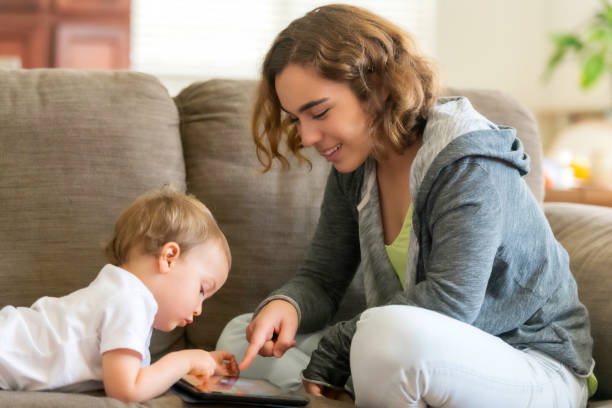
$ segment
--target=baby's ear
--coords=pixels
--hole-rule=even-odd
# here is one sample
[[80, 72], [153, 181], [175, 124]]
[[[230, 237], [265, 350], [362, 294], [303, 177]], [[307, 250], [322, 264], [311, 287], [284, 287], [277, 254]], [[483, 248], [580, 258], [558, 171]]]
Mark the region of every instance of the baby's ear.
[[169, 242], [164, 244], [160, 250], [160, 253], [158, 257], [158, 265], [161, 273], [165, 273], [169, 272], [178, 259], [180, 255], [181, 250], [179, 244], [175, 242]]

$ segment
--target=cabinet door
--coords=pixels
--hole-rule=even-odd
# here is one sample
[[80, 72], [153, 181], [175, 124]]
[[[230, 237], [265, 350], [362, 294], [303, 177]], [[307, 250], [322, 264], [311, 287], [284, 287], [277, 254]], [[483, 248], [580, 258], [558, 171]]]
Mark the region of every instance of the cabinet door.
[[0, 67], [5, 68], [37, 68], [49, 66], [49, 38], [50, 24], [46, 16], [10, 14], [2, 14], [0, 17]]
[[49, 10], [51, 0], [0, 0], [0, 13], [15, 12], [28, 12], [26, 13], [43, 12]]
[[118, 25], [86, 23], [60, 23], [56, 30], [55, 41], [55, 66], [62, 68], [91, 69], [124, 69], [129, 68], [129, 27]]

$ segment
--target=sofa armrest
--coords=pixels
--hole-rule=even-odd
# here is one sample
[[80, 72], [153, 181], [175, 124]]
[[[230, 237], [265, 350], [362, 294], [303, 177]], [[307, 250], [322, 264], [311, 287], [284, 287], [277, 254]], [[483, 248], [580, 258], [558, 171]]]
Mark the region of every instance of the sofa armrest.
[[599, 381], [599, 394], [606, 395], [612, 395], [612, 355], [609, 351], [612, 347], [612, 208], [572, 203], [544, 203], [544, 210], [555, 236], [568, 252], [570, 257], [570, 266], [577, 282], [580, 298], [589, 311], [592, 335], [594, 340], [594, 357], [596, 361], [595, 372]]

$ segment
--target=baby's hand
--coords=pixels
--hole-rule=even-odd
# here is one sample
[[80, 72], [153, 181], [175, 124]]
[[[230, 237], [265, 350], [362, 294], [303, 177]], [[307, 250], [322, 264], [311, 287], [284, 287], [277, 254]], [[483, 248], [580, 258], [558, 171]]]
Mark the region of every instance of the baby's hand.
[[211, 351], [209, 353], [216, 362], [216, 368], [214, 374], [224, 376], [237, 377], [239, 374], [238, 364], [237, 363], [234, 355], [228, 352], [224, 351]]
[[196, 349], [184, 350], [189, 353], [190, 365], [190, 369], [187, 374], [200, 378], [206, 378], [214, 375], [217, 368], [217, 363], [212, 355], [208, 352], [203, 350]]

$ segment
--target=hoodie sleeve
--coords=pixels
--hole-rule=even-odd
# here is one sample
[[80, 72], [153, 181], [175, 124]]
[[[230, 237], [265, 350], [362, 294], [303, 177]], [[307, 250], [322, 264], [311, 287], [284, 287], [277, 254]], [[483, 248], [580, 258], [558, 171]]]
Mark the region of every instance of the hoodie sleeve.
[[[431, 241], [426, 243], [427, 249], [424, 261], [425, 279], [407, 290], [396, 294], [387, 304], [413, 305], [436, 311], [467, 323], [473, 323], [481, 308], [497, 250], [501, 240], [501, 208], [499, 195], [488, 173], [475, 161], [466, 159], [447, 167], [438, 177], [429, 194], [430, 199], [426, 204], [423, 228], [427, 228]], [[342, 387], [350, 374], [350, 344], [356, 328], [358, 316], [349, 321], [338, 323], [329, 330], [313, 353], [309, 364], [303, 373], [303, 377], [314, 382], [335, 387]]]
[[304, 262], [294, 277], [290, 281], [274, 292], [257, 307], [256, 312], [264, 305], [274, 299], [285, 299], [296, 307], [300, 321], [299, 331], [309, 332], [321, 329], [332, 319], [346, 290], [354, 276], [360, 261], [359, 238], [356, 211], [352, 195], [357, 194], [358, 187], [352, 182], [362, 176], [360, 172], [342, 178], [336, 170], [332, 168], [326, 186], [319, 221]]

